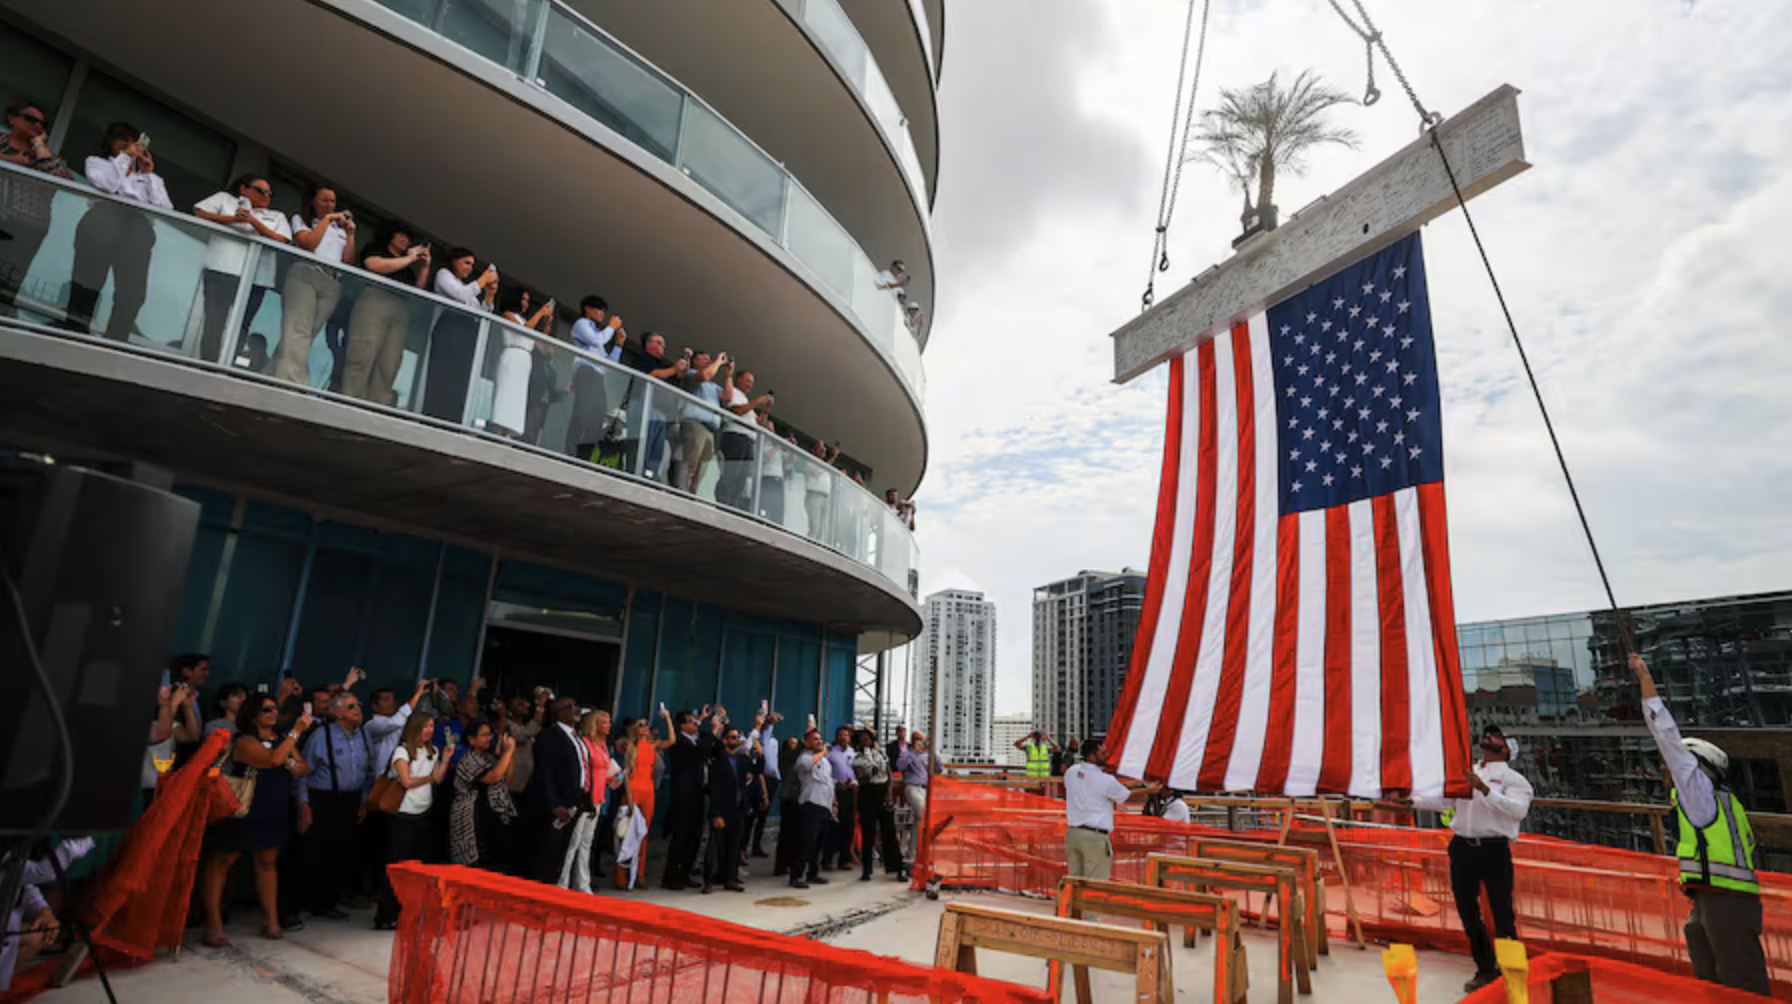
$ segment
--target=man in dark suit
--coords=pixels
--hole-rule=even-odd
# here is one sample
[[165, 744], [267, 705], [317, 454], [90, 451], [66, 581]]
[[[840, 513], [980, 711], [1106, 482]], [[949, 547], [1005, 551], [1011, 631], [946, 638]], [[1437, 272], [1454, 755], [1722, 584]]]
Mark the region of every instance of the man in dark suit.
[[884, 749], [887, 760], [892, 767], [899, 761], [902, 753], [908, 750], [906, 725], [898, 723], [895, 728], [894, 734], [895, 738], [886, 744]]
[[721, 726], [721, 710], [711, 718], [711, 733], [700, 732], [698, 715], [688, 710], [678, 712], [674, 722], [675, 742], [663, 752], [667, 765], [667, 830], [670, 838], [663, 887], [669, 890], [684, 890], [700, 879], [695, 873], [706, 820], [705, 791], [708, 760], [720, 743], [716, 735]]
[[558, 883], [573, 830], [572, 823], [578, 814], [592, 809], [586, 781], [590, 770], [588, 750], [574, 730], [579, 711], [573, 698], [561, 696], [549, 705], [553, 724], [543, 730], [536, 740], [534, 769], [528, 789], [526, 825], [533, 836], [525, 838], [520, 845], [530, 851], [527, 860], [517, 863], [524, 877], [550, 885]]
[[741, 840], [746, 821], [747, 787], [752, 774], [751, 758], [742, 747], [742, 738], [738, 728], [728, 727], [708, 767], [708, 796], [709, 842], [702, 892], [706, 894], [712, 891], [712, 884], [719, 884], [729, 891], [745, 892], [739, 880]]

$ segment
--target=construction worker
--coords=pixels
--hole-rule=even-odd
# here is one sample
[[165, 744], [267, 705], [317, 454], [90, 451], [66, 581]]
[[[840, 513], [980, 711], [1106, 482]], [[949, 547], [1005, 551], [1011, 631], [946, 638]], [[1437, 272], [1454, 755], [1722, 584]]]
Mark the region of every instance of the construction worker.
[[1633, 652], [1628, 661], [1639, 682], [1647, 724], [1674, 784], [1671, 800], [1678, 831], [1677, 854], [1681, 887], [1693, 904], [1683, 929], [1696, 978], [1765, 996], [1771, 993], [1767, 966], [1761, 943], [1763, 921], [1756, 865], [1756, 843], [1744, 808], [1725, 784], [1729, 756], [1708, 740], [1681, 737], [1676, 723], [1659, 696], [1645, 661]]
[[1013, 744], [1026, 756], [1026, 776], [1029, 781], [1037, 781], [1043, 794], [1046, 781], [1051, 775], [1051, 762], [1053, 752], [1059, 749], [1058, 744], [1051, 740], [1049, 733], [1039, 730], [1035, 730]]

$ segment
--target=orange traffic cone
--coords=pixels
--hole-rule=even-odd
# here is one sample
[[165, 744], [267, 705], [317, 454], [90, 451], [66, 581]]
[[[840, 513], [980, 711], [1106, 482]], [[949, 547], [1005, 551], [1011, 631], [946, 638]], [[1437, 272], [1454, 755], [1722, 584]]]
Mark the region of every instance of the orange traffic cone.
[[1400, 1004], [1416, 1004], [1416, 960], [1413, 945], [1395, 944], [1382, 953], [1384, 970], [1395, 992]]

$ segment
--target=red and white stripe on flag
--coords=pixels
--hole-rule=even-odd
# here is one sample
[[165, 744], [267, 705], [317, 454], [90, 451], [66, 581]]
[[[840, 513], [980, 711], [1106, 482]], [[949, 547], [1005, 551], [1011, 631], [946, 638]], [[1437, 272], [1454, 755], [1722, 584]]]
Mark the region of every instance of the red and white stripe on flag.
[[[1468, 729], [1455, 640], [1440, 456], [1422, 472], [1409, 441], [1378, 412], [1354, 400], [1381, 402], [1385, 395], [1351, 373], [1350, 349], [1391, 388], [1403, 381], [1364, 340], [1319, 334], [1321, 310], [1300, 306], [1290, 327], [1271, 334], [1271, 312], [1260, 313], [1171, 363], [1164, 457], [1147, 589], [1128, 674], [1107, 739], [1108, 762], [1123, 776], [1149, 778], [1183, 790], [1241, 790], [1297, 796], [1331, 792], [1372, 798], [1397, 789], [1421, 796], [1467, 797]], [[1376, 427], [1411, 471], [1380, 494], [1367, 482], [1335, 504], [1299, 507], [1308, 472], [1333, 471], [1339, 480], [1397, 471], [1373, 452]], [[1343, 395], [1324, 386], [1308, 400], [1306, 345], [1292, 342], [1304, 320], [1324, 349], [1311, 355], [1314, 372], [1337, 374]], [[1391, 410], [1413, 413], [1422, 383], [1403, 379], [1415, 402], [1401, 401]], [[1289, 455], [1317, 449], [1322, 441], [1325, 467]], [[1434, 359], [1408, 367], [1428, 371], [1436, 407]], [[1346, 352], [1346, 361], [1317, 369], [1327, 353]], [[1431, 350], [1427, 318], [1419, 352]]]

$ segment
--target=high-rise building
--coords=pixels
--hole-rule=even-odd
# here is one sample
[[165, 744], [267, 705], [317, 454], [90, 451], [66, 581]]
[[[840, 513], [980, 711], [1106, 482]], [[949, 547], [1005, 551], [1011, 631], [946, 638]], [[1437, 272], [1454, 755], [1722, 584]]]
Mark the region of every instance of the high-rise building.
[[1145, 574], [1128, 569], [1120, 573], [1082, 570], [1076, 576], [1036, 588], [1033, 595], [1033, 703], [1035, 723], [1061, 742], [1105, 734], [1123, 683], [1143, 600]]
[[[417, 678], [484, 679], [506, 695], [545, 685], [626, 715], [719, 702], [744, 721], [764, 698], [793, 721], [851, 719], [855, 658], [920, 634], [915, 543], [879, 496], [914, 493], [929, 454], [922, 363], [937, 286], [929, 219], [939, 160], [935, 91], [943, 40], [942, 0], [578, 4], [567, 0], [259, 0], [253, 3], [0, 0], [0, 103], [28, 100], [48, 142], [88, 182], [0, 163], [0, 442], [61, 461], [159, 468], [202, 511], [170, 650], [211, 653], [211, 684], [339, 681], [353, 664], [407, 696]], [[775, 432], [643, 371], [676, 369], [695, 350], [726, 355]], [[106, 172], [148, 162], [96, 156], [118, 121], [138, 128], [163, 187]], [[319, 186], [353, 216], [323, 219], [301, 200]], [[848, 445], [832, 466], [807, 449], [822, 442]], [[266, 238], [297, 223], [311, 235], [298, 244]], [[37, 130], [30, 114], [4, 128]]]
[[1011, 767], [1025, 767], [1025, 754], [1013, 745], [1029, 735], [1034, 729], [1032, 715], [1025, 713], [994, 716], [992, 720], [992, 744], [993, 762]]
[[[996, 607], [979, 592], [946, 589], [925, 598], [926, 625], [921, 646], [921, 665], [915, 666], [914, 704], [909, 715], [913, 727], [929, 735], [942, 758], [955, 761], [986, 762], [990, 759], [996, 652]], [[939, 700], [934, 702], [931, 680], [938, 680]], [[939, 718], [935, 728], [933, 711], [937, 709]]]

